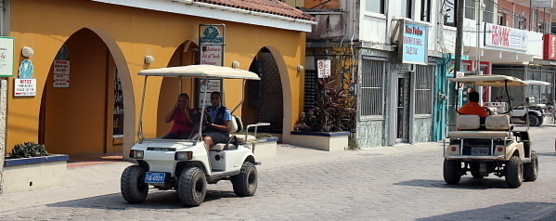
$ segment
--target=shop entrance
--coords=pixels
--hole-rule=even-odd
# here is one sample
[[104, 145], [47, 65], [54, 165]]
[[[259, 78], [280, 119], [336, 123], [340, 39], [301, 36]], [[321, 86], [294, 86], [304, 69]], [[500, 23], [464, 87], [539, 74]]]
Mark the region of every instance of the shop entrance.
[[408, 72], [398, 74], [397, 78], [396, 103], [396, 139], [395, 143], [409, 143], [409, 124], [410, 110], [409, 106], [410, 102], [410, 76]]
[[271, 127], [265, 127], [264, 130], [272, 130], [269, 132], [275, 132], [279, 133], [283, 130], [284, 109], [282, 85], [280, 75], [276, 61], [272, 54], [267, 48], [263, 48], [259, 52], [251, 65], [249, 70], [255, 72], [261, 77], [261, 81], [249, 81], [247, 87], [246, 101], [243, 106], [242, 111], [242, 118], [244, 124], [260, 122], [269, 122]]

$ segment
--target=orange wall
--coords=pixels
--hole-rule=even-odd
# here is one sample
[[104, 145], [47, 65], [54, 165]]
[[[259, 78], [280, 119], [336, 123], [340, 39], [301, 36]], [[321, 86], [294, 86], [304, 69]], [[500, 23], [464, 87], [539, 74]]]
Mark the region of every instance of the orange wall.
[[[84, 111], [88, 119], [80, 119], [82, 124], [75, 122], [46, 122], [50, 125], [58, 125], [63, 128], [46, 128], [53, 137], [48, 140], [63, 139], [70, 139], [73, 145], [79, 145], [85, 142], [92, 142], [87, 149], [88, 153], [96, 151], [105, 143], [96, 141], [107, 134], [97, 113], [110, 108], [101, 102], [92, 104], [101, 94], [106, 93], [106, 83], [93, 73], [106, 73], [105, 64], [108, 56], [112, 56], [122, 78], [126, 114], [124, 148], [128, 148], [135, 142], [140, 103], [144, 78], [136, 75], [141, 69], [166, 67], [177, 48], [191, 38], [196, 43], [198, 36], [198, 25], [222, 23], [226, 24], [226, 50], [224, 66], [231, 66], [232, 61], [239, 61], [242, 69], [247, 69], [257, 52], [263, 47], [269, 47], [276, 57], [283, 81], [291, 82], [285, 85], [284, 97], [286, 108], [284, 116], [291, 127], [283, 130], [291, 130], [302, 107], [302, 74], [296, 71], [296, 66], [304, 64], [305, 33], [201, 18], [111, 5], [84, 0], [26, 0], [11, 2], [10, 22], [10, 36], [15, 37], [15, 52], [21, 51], [22, 46], [29, 46], [35, 50], [35, 54], [31, 59], [34, 65], [37, 82], [37, 97], [15, 98], [9, 95], [8, 104], [7, 135], [7, 150], [19, 143], [38, 140], [40, 102], [51, 65], [58, 50], [74, 33], [84, 28], [90, 29], [101, 39], [105, 46], [96, 40], [88, 39], [91, 45], [79, 45], [78, 48], [89, 49], [95, 54], [74, 52], [69, 54], [72, 58], [71, 71], [80, 71], [75, 75], [83, 73], [83, 82], [72, 80], [70, 91], [79, 93], [56, 94], [53, 102], [64, 103], [68, 110]], [[154, 105], [145, 106], [144, 133], [148, 136], [156, 136], [158, 132], [158, 110], [166, 112], [159, 103], [162, 79], [149, 79], [149, 86], [146, 101]], [[228, 95], [227, 106], [235, 106], [240, 100], [239, 96], [229, 96], [237, 92], [237, 87], [241, 86], [241, 81], [225, 80], [224, 89]], [[70, 138], [64, 135], [64, 131], [76, 131], [89, 126], [94, 134], [78, 133]], [[151, 64], [143, 63], [145, 55], [155, 56], [155, 62]], [[23, 58], [17, 54], [14, 67], [19, 67], [19, 63]], [[102, 46], [107, 48], [109, 55], [101, 53]], [[82, 69], [78, 61], [74, 64], [73, 60], [84, 61]], [[13, 80], [9, 79], [9, 88], [13, 88]], [[61, 115], [52, 111], [48, 108], [48, 114]], [[66, 117], [75, 118], [73, 112]], [[48, 149], [58, 150], [57, 146]]]

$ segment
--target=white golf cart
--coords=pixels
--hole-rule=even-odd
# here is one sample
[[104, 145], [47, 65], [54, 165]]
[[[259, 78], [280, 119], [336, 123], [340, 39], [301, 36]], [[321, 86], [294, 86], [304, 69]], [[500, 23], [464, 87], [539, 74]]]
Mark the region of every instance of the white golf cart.
[[[445, 182], [449, 184], [458, 184], [461, 177], [469, 171], [474, 178], [482, 178], [492, 173], [500, 177], [504, 176], [508, 186], [514, 188], [521, 186], [523, 180], [528, 181], [536, 181], [538, 174], [538, 160], [527, 131], [528, 127], [523, 131], [514, 130], [510, 121], [509, 111], [491, 115], [483, 119], [477, 115], [458, 115], [456, 121], [456, 131], [450, 131], [447, 136], [449, 143], [444, 142], [444, 159], [443, 174]], [[503, 87], [509, 96], [508, 87], [521, 87], [525, 89], [527, 83], [517, 78], [500, 75], [479, 75], [456, 78], [452, 81], [479, 86]], [[511, 107], [511, 100], [507, 100], [507, 107]]]
[[[530, 126], [541, 126], [547, 117], [552, 117], [552, 111], [547, 107], [546, 102], [544, 104], [540, 99], [533, 97], [528, 97], [524, 100], [527, 104], [528, 108], [526, 110], [525, 104], [519, 104], [513, 107], [511, 111], [509, 112], [512, 120], [525, 123], [527, 120]], [[506, 102], [485, 102], [483, 106], [487, 108], [495, 113], [502, 112], [507, 112], [509, 109]], [[550, 86], [551, 84], [547, 82], [532, 80], [526, 80], [525, 82], [530, 86]], [[500, 94], [496, 97], [503, 97], [504, 95]]]
[[[251, 135], [247, 135], [249, 128], [254, 127], [256, 132], [256, 127], [270, 125], [267, 123], [249, 124], [245, 130], [245, 135], [231, 135], [230, 140], [226, 143], [217, 144], [207, 152], [204, 141], [202, 140], [203, 126], [201, 121], [197, 125], [195, 130], [197, 134], [189, 139], [162, 139], [144, 138], [142, 131], [142, 124], [140, 120], [138, 134], [139, 140], [130, 150], [129, 157], [137, 163], [126, 168], [121, 175], [121, 192], [124, 199], [130, 203], [141, 203], [146, 199], [150, 185], [161, 190], [175, 189], [182, 204], [186, 206], [199, 206], [204, 200], [208, 184], [214, 184], [221, 180], [231, 180], [234, 192], [239, 196], [253, 196], [257, 187], [257, 171], [255, 166], [256, 162], [253, 152], [255, 147], [255, 138]], [[260, 80], [259, 76], [252, 72], [232, 68], [207, 65], [191, 65], [189, 66], [144, 70], [138, 74], [145, 76], [145, 80], [140, 115], [141, 120], [145, 98], [148, 76], [202, 78], [206, 85], [209, 78], [232, 79], [254, 80]], [[202, 120], [206, 116], [204, 105], [200, 112]], [[202, 96], [208, 97], [206, 93]]]

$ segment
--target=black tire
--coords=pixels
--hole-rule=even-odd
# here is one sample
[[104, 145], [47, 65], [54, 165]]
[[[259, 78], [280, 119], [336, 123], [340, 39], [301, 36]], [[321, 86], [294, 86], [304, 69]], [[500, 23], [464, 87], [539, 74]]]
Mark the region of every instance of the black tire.
[[235, 194], [240, 197], [251, 196], [255, 194], [257, 188], [258, 180], [257, 170], [254, 164], [246, 160], [243, 164], [239, 175], [231, 177], [231, 181], [233, 185], [233, 189]]
[[523, 181], [523, 164], [521, 160], [518, 156], [511, 156], [510, 161], [506, 163], [505, 172], [505, 179], [508, 186], [512, 188], [516, 188], [520, 187]]
[[144, 182], [145, 178], [146, 170], [138, 165], [133, 165], [126, 168], [123, 172], [121, 178], [121, 192], [123, 197], [127, 202], [132, 203], [142, 203], [146, 199], [148, 192], [149, 185]]
[[533, 114], [529, 114], [529, 125], [532, 126], [538, 126], [542, 125], [543, 121], [543, 119], [542, 118], [538, 116]]
[[532, 151], [531, 154], [531, 162], [523, 165], [524, 171], [523, 177], [526, 182], [534, 181], [537, 179], [538, 175], [538, 158], [535, 151]]
[[177, 190], [180, 201], [183, 205], [191, 207], [195, 206], [199, 206], [204, 200], [206, 195], [207, 187], [207, 183], [206, 179], [205, 174], [202, 170], [196, 167], [190, 167], [184, 170], [180, 176], [178, 184], [178, 190]]
[[444, 179], [447, 184], [458, 184], [461, 178], [461, 162], [457, 160], [449, 160], [445, 159], [444, 161], [443, 172]]

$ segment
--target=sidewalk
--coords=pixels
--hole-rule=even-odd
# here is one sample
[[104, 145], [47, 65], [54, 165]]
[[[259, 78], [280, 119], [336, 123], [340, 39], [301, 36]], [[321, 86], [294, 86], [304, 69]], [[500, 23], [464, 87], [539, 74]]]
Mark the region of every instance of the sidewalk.
[[[122, 171], [132, 163], [122, 160], [121, 156], [110, 154], [104, 156], [93, 158], [81, 157], [83, 161], [75, 162], [70, 162], [80, 158], [70, 159], [66, 176], [66, 180], [62, 186], [54, 188], [24, 192], [0, 194], [0, 213], [10, 211], [37, 206], [50, 204], [100, 196], [111, 194], [120, 194], [120, 189], [119, 182]], [[354, 159], [367, 157], [370, 155], [377, 156], [393, 154], [407, 154], [413, 151], [420, 151], [430, 149], [436, 149], [440, 152], [443, 144], [439, 142], [430, 142], [411, 145], [403, 145], [391, 147], [385, 147], [371, 148], [359, 150], [349, 150], [337, 152], [330, 152], [285, 144], [279, 144], [276, 158], [262, 161], [261, 165], [257, 166], [259, 172], [293, 166], [307, 166], [319, 163]]]

